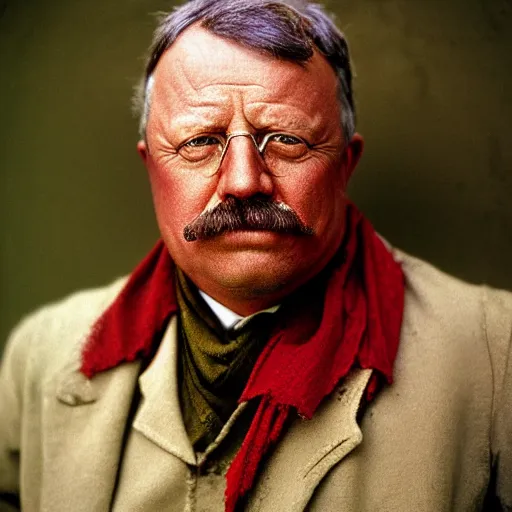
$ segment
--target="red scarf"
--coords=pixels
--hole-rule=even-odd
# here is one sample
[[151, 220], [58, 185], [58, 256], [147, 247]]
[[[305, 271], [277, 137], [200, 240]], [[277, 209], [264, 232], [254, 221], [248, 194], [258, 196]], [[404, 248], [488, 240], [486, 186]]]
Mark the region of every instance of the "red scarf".
[[[371, 399], [383, 380], [391, 384], [393, 364], [398, 348], [404, 301], [404, 280], [401, 268], [394, 260], [370, 224], [350, 202], [346, 209], [346, 231], [340, 254], [342, 262], [333, 263], [327, 283], [322, 308], [299, 301], [299, 310], [290, 307], [258, 359], [239, 402], [260, 398], [258, 409], [240, 449], [227, 472], [226, 511], [232, 512], [251, 488], [262, 458], [279, 437], [292, 409], [305, 418], [311, 418], [323, 398], [329, 394], [353, 366], [376, 369], [367, 388], [367, 398]], [[177, 310], [174, 280], [174, 263], [161, 239], [151, 252], [134, 271], [122, 291], [94, 325], [83, 350], [81, 372], [91, 379], [97, 373], [114, 367], [124, 362], [149, 356], [160, 341], [169, 319]]]

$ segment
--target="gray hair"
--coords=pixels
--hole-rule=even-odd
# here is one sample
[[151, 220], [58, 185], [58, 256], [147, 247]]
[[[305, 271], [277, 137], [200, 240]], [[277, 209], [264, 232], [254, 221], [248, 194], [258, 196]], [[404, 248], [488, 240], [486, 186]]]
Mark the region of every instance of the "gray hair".
[[196, 22], [200, 22], [200, 26], [218, 36], [279, 59], [304, 63], [312, 57], [315, 48], [326, 58], [336, 74], [338, 83], [338, 94], [341, 107], [341, 124], [345, 141], [350, 141], [355, 131], [355, 110], [352, 89], [352, 74], [348, 46], [344, 36], [320, 5], [309, 3], [304, 0], [193, 0], [173, 9], [171, 13], [163, 15], [155, 31], [144, 75], [136, 89], [133, 102], [134, 110], [140, 117], [139, 130], [140, 136], [145, 139], [153, 84], [153, 72], [161, 56], [185, 29]]

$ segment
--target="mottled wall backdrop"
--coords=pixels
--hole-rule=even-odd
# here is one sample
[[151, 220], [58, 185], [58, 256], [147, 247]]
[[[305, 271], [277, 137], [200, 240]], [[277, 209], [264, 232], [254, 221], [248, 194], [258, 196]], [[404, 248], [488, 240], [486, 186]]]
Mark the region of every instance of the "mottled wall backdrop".
[[[154, 23], [149, 13], [169, 9], [174, 3], [157, 0], [89, 0], [4, 0], [0, 5], [0, 131], [0, 229], [0, 340], [21, 316], [41, 304], [58, 298], [78, 288], [100, 285], [132, 269], [158, 237], [145, 172], [135, 150], [137, 124], [130, 114], [130, 91], [142, 69], [142, 60]], [[512, 2], [508, 0], [350, 0], [327, 3], [350, 40], [356, 73], [355, 87], [359, 113], [359, 130], [367, 137], [366, 153], [351, 187], [351, 195], [391, 243], [429, 260], [445, 270], [467, 280], [512, 288], [512, 61]]]

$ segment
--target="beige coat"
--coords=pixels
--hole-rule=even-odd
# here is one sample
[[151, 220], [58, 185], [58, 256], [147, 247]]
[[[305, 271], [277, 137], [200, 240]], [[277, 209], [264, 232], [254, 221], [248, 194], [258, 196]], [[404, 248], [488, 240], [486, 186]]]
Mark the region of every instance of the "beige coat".
[[[272, 454], [251, 494], [247, 509], [253, 511], [441, 512], [481, 510], [494, 466], [496, 491], [505, 510], [512, 510], [512, 362], [511, 353], [512, 297], [510, 293], [466, 284], [446, 275], [423, 262], [395, 250], [395, 258], [402, 262], [407, 281], [404, 318], [394, 384], [384, 390], [359, 418], [360, 399], [370, 373], [364, 370], [354, 371], [322, 405], [311, 421], [297, 419]], [[156, 357], [139, 379], [140, 362], [125, 364], [87, 380], [77, 371], [81, 346], [91, 324], [115, 297], [124, 283], [122, 279], [107, 288], [80, 293], [56, 305], [43, 308], [21, 324], [14, 333], [7, 348], [0, 377], [0, 493], [20, 493], [23, 510], [57, 512], [219, 510], [223, 478], [201, 478], [197, 465], [204, 461], [191, 450], [180, 415], [176, 369], [176, 321], [172, 320]], [[143, 398], [122, 443], [133, 394], [139, 383]], [[236, 436], [229, 442], [230, 432], [236, 432], [237, 412], [225, 430], [227, 449], [237, 446]]]

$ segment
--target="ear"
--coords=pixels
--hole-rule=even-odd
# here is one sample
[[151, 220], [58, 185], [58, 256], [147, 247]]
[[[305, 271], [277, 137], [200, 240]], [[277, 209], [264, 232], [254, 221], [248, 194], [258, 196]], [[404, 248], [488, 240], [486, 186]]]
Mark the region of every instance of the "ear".
[[147, 164], [147, 161], [149, 153], [147, 145], [145, 141], [143, 140], [139, 140], [137, 144], [137, 150], [144, 164]]
[[342, 170], [344, 182], [345, 189], [362, 155], [364, 147], [364, 139], [359, 133], [355, 133], [352, 138], [346, 146], [342, 158]]

